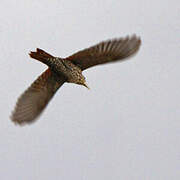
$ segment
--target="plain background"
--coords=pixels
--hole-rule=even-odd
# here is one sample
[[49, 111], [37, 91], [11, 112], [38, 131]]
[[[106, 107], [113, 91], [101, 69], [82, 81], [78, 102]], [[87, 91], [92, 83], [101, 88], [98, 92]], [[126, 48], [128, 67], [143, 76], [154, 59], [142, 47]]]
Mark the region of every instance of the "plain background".
[[[174, 0], [121, 0], [51, 0], [31, 0], [19, 1], [1, 0], [0, 15], [0, 99], [1, 120], [0, 125], [0, 179], [7, 180], [13, 179], [18, 180], [47, 180], [51, 179], [74, 180], [154, 180], [176, 180], [180, 179], [180, 64], [180, 0]], [[124, 36], [134, 33], [142, 37], [142, 45], [138, 54], [130, 60], [119, 63], [94, 67], [84, 72], [91, 90], [72, 84], [65, 84], [57, 93], [42, 116], [33, 124], [22, 127], [16, 126], [11, 121], [9, 117], [19, 96], [46, 68], [46, 66], [28, 57], [29, 51], [39, 47], [54, 55], [63, 57], [107, 39]]]

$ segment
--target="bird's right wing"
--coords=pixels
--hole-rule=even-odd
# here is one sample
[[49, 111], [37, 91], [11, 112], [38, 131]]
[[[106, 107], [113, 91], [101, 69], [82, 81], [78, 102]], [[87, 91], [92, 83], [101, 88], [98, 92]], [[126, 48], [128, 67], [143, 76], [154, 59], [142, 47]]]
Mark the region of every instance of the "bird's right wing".
[[11, 118], [15, 123], [20, 124], [30, 123], [34, 121], [41, 113], [45, 108], [50, 100], [58, 89], [62, 86], [65, 81], [64, 77], [54, 74], [49, 68], [39, 76], [31, 85], [20, 97], [17, 102], [13, 113], [12, 114]]
[[95, 45], [91, 47], [80, 51], [65, 59], [72, 61], [75, 65], [77, 65], [83, 70], [96, 65], [101, 64], [112, 62], [120, 60], [123, 60], [128, 57], [135, 54], [138, 50], [140, 46], [141, 42], [140, 38], [135, 35], [134, 35], [130, 37], [128, 36], [125, 38], [114, 39], [106, 41], [104, 41]]

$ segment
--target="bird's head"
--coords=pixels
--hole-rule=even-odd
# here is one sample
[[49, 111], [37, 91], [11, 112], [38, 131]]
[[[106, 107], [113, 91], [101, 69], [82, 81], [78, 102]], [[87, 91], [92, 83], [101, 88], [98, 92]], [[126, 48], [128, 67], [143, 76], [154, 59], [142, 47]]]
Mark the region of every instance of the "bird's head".
[[87, 84], [84, 76], [81, 74], [81, 76], [79, 76], [77, 81], [76, 84], [82, 85], [89, 89], [90, 89]]

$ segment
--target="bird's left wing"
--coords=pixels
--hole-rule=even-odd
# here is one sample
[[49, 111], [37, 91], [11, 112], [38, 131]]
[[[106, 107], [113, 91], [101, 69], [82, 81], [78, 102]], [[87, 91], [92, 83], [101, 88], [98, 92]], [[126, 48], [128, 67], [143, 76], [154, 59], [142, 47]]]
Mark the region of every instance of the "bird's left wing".
[[138, 50], [140, 46], [141, 42], [140, 38], [135, 35], [134, 35], [130, 37], [128, 36], [124, 38], [114, 39], [106, 41], [104, 41], [91, 47], [80, 51], [65, 59], [72, 61], [75, 65], [79, 66], [82, 70], [84, 70], [88, 68], [96, 65], [101, 64], [112, 62], [120, 60], [123, 60], [128, 57], [135, 54]]
[[39, 76], [31, 85], [20, 97], [17, 102], [13, 113], [12, 114], [11, 118], [15, 123], [20, 124], [30, 123], [34, 121], [41, 113], [45, 108], [50, 100], [58, 89], [62, 86], [65, 81], [64, 77], [54, 74], [49, 68]]

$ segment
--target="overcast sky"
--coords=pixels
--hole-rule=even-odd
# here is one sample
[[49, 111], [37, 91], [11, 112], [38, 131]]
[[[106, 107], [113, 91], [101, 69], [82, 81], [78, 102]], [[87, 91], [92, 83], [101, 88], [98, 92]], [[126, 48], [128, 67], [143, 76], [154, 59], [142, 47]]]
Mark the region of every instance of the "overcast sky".
[[[0, 179], [5, 180], [48, 180], [53, 179], [72, 180], [180, 180], [180, 53], [180, 0], [174, 0], [90, 0], [28, 0], [24, 1], [6, 0], [1, 0], [0, 11], [0, 75], [1, 79], [0, 96], [1, 121], [0, 126]], [[28, 57], [29, 51], [39, 47], [56, 56], [65, 57], [77, 51], [95, 44], [102, 40], [134, 34], [141, 36], [142, 45], [137, 55], [130, 60], [119, 63], [97, 66], [82, 73], [86, 76], [90, 91], [83, 87], [72, 84], [65, 84], [57, 93], [36, 123], [21, 127], [14, 125], [9, 118], [18, 97], [46, 68], [46, 66]]]

